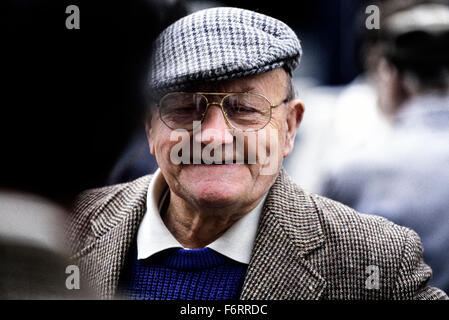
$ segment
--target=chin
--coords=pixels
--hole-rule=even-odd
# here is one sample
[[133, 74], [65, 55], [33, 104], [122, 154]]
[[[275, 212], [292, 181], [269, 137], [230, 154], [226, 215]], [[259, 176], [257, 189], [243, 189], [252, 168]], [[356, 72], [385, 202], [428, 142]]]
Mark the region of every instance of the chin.
[[180, 175], [185, 180], [194, 183], [202, 183], [200, 182], [215, 184], [233, 185], [241, 183], [242, 181], [248, 181], [252, 180], [251, 172], [246, 164], [226, 164], [220, 165], [190, 164], [188, 165], [183, 165], [181, 170]]
[[191, 184], [190, 187], [191, 192], [196, 196], [194, 197], [202, 202], [217, 203], [230, 203], [234, 202], [247, 192], [248, 192], [248, 188], [240, 181], [206, 181], [202, 183]]
[[219, 194], [208, 192], [209, 193], [195, 194], [193, 195], [196, 201], [201, 207], [218, 208], [222, 208], [234, 205], [236, 203], [240, 200], [241, 194]]

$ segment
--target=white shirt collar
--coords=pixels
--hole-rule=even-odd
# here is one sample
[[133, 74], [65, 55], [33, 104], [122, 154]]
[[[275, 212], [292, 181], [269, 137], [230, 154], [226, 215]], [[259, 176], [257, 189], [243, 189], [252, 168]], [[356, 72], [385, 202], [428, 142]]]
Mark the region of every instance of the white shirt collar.
[[[148, 188], [147, 197], [147, 210], [138, 229], [137, 238], [137, 245], [138, 259], [145, 259], [156, 253], [169, 248], [178, 247], [182, 248], [182, 245], [178, 242], [165, 225], [160, 216], [160, 206], [161, 200], [168, 186], [159, 168], [155, 173]], [[242, 263], [249, 264], [254, 243], [257, 232], [258, 224], [266, 195], [255, 208], [232, 225], [223, 235], [207, 246], [225, 256]]]

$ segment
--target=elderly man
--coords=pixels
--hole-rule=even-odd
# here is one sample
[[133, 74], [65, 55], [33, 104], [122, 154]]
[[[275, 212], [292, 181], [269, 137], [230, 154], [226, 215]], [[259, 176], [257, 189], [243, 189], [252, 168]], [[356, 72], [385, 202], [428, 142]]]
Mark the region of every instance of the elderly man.
[[87, 191], [80, 196], [69, 230], [69, 237], [76, 261], [93, 287], [103, 298], [160, 299], [433, 299], [448, 298], [441, 290], [426, 286], [432, 270], [423, 263], [420, 240], [413, 231], [396, 225], [382, 218], [360, 214], [336, 202], [305, 192], [293, 183], [281, 167], [283, 159], [291, 152], [296, 131], [301, 121], [304, 108], [299, 100], [294, 99], [290, 76], [302, 53], [300, 44], [294, 32], [282, 22], [262, 14], [235, 8], [214, 8], [197, 12], [178, 21], [166, 29], [158, 38], [150, 81], [156, 101], [149, 114], [147, 133], [151, 152], [155, 155], [160, 168], [154, 175], [143, 177], [133, 182]]

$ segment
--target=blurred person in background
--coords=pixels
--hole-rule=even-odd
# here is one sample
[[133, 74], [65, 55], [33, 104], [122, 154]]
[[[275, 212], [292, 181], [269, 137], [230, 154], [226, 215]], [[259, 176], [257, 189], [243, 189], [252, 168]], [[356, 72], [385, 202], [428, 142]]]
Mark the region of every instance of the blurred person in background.
[[[344, 161], [354, 148], [358, 148], [375, 136], [380, 136], [386, 133], [390, 128], [377, 109], [375, 91], [367, 71], [364, 45], [375, 31], [368, 30], [366, 25], [372, 15], [368, 9], [373, 3], [367, 0], [354, 2], [348, 1], [337, 3], [331, 14], [337, 22], [328, 19], [320, 23], [327, 29], [339, 30], [336, 34], [318, 35], [310, 44], [310, 39], [305, 39], [305, 46], [312, 46], [311, 50], [316, 51], [317, 42], [322, 48], [320, 52], [325, 51], [337, 58], [326, 57], [327, 65], [320, 61], [318, 64], [328, 71], [334, 81], [319, 82], [315, 85], [301, 83], [299, 76], [295, 82], [298, 93], [305, 104], [314, 106], [305, 114], [304, 125], [299, 133], [295, 142], [295, 150], [285, 163], [285, 168], [292, 178], [304, 188], [311, 192], [319, 193], [323, 176], [329, 167], [338, 161]], [[324, 5], [322, 10], [333, 10]], [[327, 42], [323, 48], [323, 42]], [[308, 62], [313, 64], [313, 60]]]
[[449, 287], [449, 123], [449, 7], [443, 3], [432, 3], [428, 1], [408, 1], [408, 5], [394, 8], [395, 4], [388, 3], [380, 8], [383, 18], [378, 40], [372, 47], [372, 56], [377, 56], [372, 62], [372, 74], [378, 98], [378, 107], [390, 123], [391, 131], [383, 137], [378, 139], [373, 138], [365, 147], [355, 150], [343, 161], [336, 164], [325, 176], [321, 194], [350, 206], [361, 212], [383, 216], [398, 224], [409, 227], [418, 233], [423, 241], [425, 259], [433, 269], [433, 276], [430, 283], [447, 291]]
[[[112, 166], [130, 137], [135, 127], [141, 122], [144, 109], [143, 82], [149, 67], [148, 60], [153, 39], [178, 11], [179, 3], [153, 0], [119, 1], [64, 1], [35, 0], [31, 1], [2, 1], [2, 17], [0, 27], [3, 31], [1, 65], [2, 93], [0, 182], [0, 299], [66, 299], [95, 297], [82, 280], [80, 290], [68, 290], [66, 280], [73, 272], [66, 273], [66, 267], [70, 265], [64, 245], [64, 225], [73, 199], [78, 192], [87, 188], [104, 185]], [[76, 5], [80, 12], [80, 29], [67, 29], [65, 23], [69, 15], [65, 9], [70, 5]]]

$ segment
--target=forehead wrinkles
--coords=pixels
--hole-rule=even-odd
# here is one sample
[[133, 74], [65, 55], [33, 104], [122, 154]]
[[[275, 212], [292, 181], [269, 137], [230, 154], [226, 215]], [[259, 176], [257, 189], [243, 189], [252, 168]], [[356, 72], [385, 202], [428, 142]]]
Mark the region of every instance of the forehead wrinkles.
[[243, 92], [250, 91], [273, 96], [273, 98], [279, 96], [284, 95], [287, 90], [287, 75], [284, 70], [281, 68], [258, 75], [224, 81], [211, 83], [204, 83], [193, 86], [187, 91], [194, 92]]
[[252, 80], [245, 78], [240, 78], [242, 79], [225, 81], [212, 83], [206, 83], [198, 85], [193, 87], [187, 91], [198, 92], [241, 92], [248, 91], [254, 87], [250, 84]]
[[257, 87], [258, 92], [264, 94], [268, 97], [273, 100], [272, 103], [277, 103], [279, 102], [273, 99], [280, 99], [286, 94], [288, 86], [287, 85], [287, 75], [285, 71], [281, 68], [279, 68], [257, 76], [253, 76], [251, 84]]

